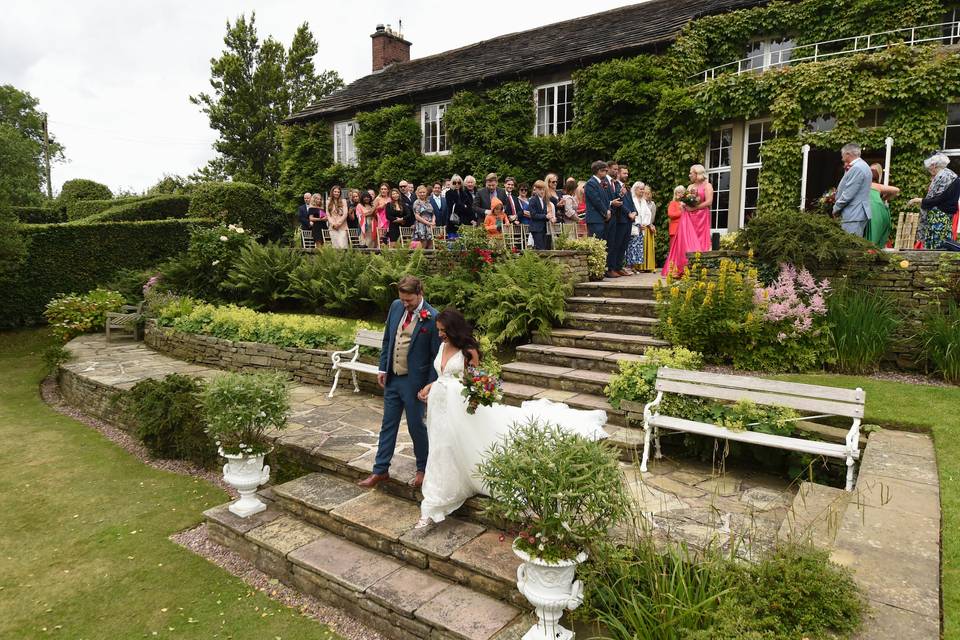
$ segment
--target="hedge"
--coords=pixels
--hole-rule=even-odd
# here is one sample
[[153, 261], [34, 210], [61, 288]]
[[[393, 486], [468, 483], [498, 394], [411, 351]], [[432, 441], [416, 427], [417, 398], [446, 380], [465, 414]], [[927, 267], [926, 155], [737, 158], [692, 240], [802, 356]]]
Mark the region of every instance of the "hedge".
[[131, 196], [118, 198], [87, 200], [81, 200], [65, 203], [67, 220], [79, 220], [102, 212], [106, 210], [120, 205], [142, 201], [147, 198], [141, 196]]
[[252, 234], [266, 240], [278, 240], [294, 227], [293, 216], [285, 214], [274, 205], [270, 193], [257, 185], [241, 182], [208, 182], [199, 184], [193, 189], [189, 212], [190, 217], [215, 219], [228, 224], [237, 224]]
[[186, 217], [192, 199], [188, 196], [182, 195], [158, 195], [115, 206], [72, 223], [86, 224], [100, 222], [115, 222], [177, 219]]
[[0, 281], [0, 327], [10, 327], [43, 322], [42, 313], [47, 302], [58, 294], [87, 291], [108, 280], [120, 269], [146, 269], [187, 248], [190, 226], [213, 224], [210, 220], [165, 220], [138, 222], [112, 222], [88, 224], [63, 224], [23, 225], [19, 230], [29, 244], [28, 254], [22, 265], [10, 276]]
[[43, 224], [64, 222], [66, 219], [66, 215], [62, 207], [44, 207], [22, 206], [15, 206], [13, 209], [14, 214], [21, 223], [32, 224]]
[[108, 199], [113, 197], [112, 191], [105, 185], [89, 179], [73, 179], [65, 182], [62, 186], [58, 198], [62, 204], [68, 204], [76, 201], [85, 200]]

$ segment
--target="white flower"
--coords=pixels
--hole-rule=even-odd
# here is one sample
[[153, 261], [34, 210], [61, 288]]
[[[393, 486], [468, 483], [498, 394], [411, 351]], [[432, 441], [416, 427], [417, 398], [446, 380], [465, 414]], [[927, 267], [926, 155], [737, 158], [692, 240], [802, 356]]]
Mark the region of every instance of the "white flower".
[[539, 544], [538, 547], [539, 551], [541, 551], [541, 552], [545, 550], [545, 548], [544, 544]]
[[235, 229], [236, 233], [241, 234], [245, 233], [244, 232], [244, 229], [241, 227], [236, 227]]
[[220, 260], [215, 260], [214, 262], [213, 260], [212, 266], [217, 266], [220, 262]]
[[221, 235], [219, 239], [224, 242], [228, 241], [228, 240], [227, 236], [223, 235]]
[[246, 447], [247, 446], [243, 443], [240, 443], [239, 446], [241, 449]]
[[237, 225], [231, 224], [229, 226], [228, 224], [228, 229], [233, 230], [235, 230]]

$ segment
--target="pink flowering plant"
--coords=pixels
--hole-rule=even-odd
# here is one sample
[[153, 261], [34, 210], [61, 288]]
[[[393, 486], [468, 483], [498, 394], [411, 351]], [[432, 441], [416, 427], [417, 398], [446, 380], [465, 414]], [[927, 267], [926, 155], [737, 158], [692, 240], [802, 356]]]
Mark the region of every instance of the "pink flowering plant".
[[830, 359], [829, 329], [826, 322], [827, 302], [830, 286], [828, 279], [818, 281], [805, 269], [797, 270], [792, 264], [782, 264], [777, 278], [770, 286], [757, 288], [754, 293], [755, 311], [744, 329], [746, 339], [738, 350], [733, 351], [733, 362], [736, 368], [765, 371], [802, 371], [817, 367]]

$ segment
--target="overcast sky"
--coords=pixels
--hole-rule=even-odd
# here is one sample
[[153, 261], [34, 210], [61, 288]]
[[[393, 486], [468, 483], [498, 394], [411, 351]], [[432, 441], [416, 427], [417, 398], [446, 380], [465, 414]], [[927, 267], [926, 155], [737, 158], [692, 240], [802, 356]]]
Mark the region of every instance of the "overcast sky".
[[525, 3], [508, 0], [485, 0], [480, 16], [463, 15], [464, 4], [378, 0], [352, 2], [213, 0], [108, 1], [104, 0], [4, 0], [0, 28], [0, 84], [11, 84], [39, 99], [41, 108], [49, 113], [51, 132], [65, 145], [68, 162], [54, 165], [52, 173], [55, 192], [68, 179], [82, 177], [104, 182], [112, 188], [140, 191], [154, 184], [164, 173], [188, 175], [213, 156], [211, 144], [216, 137], [203, 113], [187, 97], [209, 89], [209, 60], [222, 52], [226, 21], [255, 10], [260, 40], [271, 34], [287, 47], [297, 26], [307, 20], [319, 44], [316, 68], [337, 70], [347, 83], [371, 72], [371, 43], [369, 37], [378, 22], [396, 25], [402, 19], [404, 36], [413, 43], [412, 57], [422, 57], [499, 35], [634, 3], [629, 0], [596, 0], [588, 4], [571, 0]]

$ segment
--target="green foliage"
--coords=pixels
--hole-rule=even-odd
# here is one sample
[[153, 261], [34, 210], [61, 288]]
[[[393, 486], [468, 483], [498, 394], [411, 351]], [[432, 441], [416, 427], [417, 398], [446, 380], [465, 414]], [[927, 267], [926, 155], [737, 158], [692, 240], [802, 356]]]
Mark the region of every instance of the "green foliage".
[[208, 434], [225, 453], [236, 455], [262, 455], [271, 449], [271, 443], [264, 437], [267, 430], [283, 430], [287, 427], [286, 419], [290, 407], [288, 386], [286, 376], [277, 372], [260, 372], [252, 374], [224, 373], [211, 379], [200, 394], [208, 425]]
[[555, 249], [562, 250], [585, 251], [589, 253], [588, 260], [588, 267], [590, 280], [602, 280], [606, 272], [606, 241], [595, 237], [586, 237], [573, 239], [566, 236], [558, 236], [555, 240]]
[[221, 226], [214, 227], [197, 227], [191, 230], [188, 249], [160, 265], [161, 285], [163, 289], [212, 301], [223, 299], [224, 293], [221, 283], [226, 281], [234, 263], [238, 258], [243, 248], [255, 242], [242, 228]]
[[[394, 185], [406, 174], [412, 174], [420, 159], [421, 135], [420, 125], [414, 117], [412, 108], [408, 105], [395, 105], [372, 111], [357, 114], [358, 129], [355, 135], [355, 141], [359, 164], [359, 173], [358, 177], [360, 184], [372, 184], [386, 181]], [[417, 181], [420, 177], [409, 175], [405, 179]], [[390, 153], [384, 153], [384, 149], [389, 149]]]
[[302, 203], [302, 193], [313, 193], [319, 190], [325, 191], [336, 182], [344, 186], [353, 182], [348, 180], [338, 181], [326, 172], [333, 162], [333, 143], [330, 126], [323, 122], [296, 126], [282, 126], [279, 131], [282, 146], [278, 192], [284, 205], [291, 210], [295, 210], [298, 205]]
[[69, 361], [72, 357], [72, 353], [61, 344], [57, 343], [50, 345], [44, 349], [42, 356], [42, 360], [48, 372], [52, 374], [56, 372], [59, 366]]
[[18, 221], [4, 194], [0, 194], [0, 278], [13, 274], [23, 263], [27, 253], [27, 244], [22, 236], [18, 232]]
[[274, 309], [291, 297], [288, 291], [291, 275], [303, 262], [303, 255], [297, 250], [271, 243], [264, 245], [249, 243], [241, 247], [239, 255], [234, 261], [223, 288], [234, 292], [244, 305], [257, 309], [263, 308]]
[[146, 199], [144, 196], [133, 196], [131, 197], [122, 197], [102, 199], [94, 199], [74, 200], [64, 203], [62, 202], [58, 203], [58, 207], [65, 211], [67, 220], [80, 220], [114, 207], [118, 206], [142, 201]]
[[150, 196], [155, 195], [184, 194], [189, 194], [194, 185], [186, 179], [178, 175], [165, 173], [161, 179], [146, 191], [146, 195]]
[[615, 448], [602, 441], [590, 441], [552, 425], [533, 421], [515, 425], [505, 441], [494, 444], [477, 470], [489, 490], [490, 499], [485, 501], [485, 513], [518, 525], [520, 529], [516, 547], [545, 561], [572, 560], [582, 551], [596, 548], [607, 537], [609, 528], [615, 527], [627, 516], [629, 501]]
[[62, 187], [58, 197], [60, 204], [69, 206], [73, 202], [81, 200], [103, 200], [112, 198], [113, 194], [109, 188], [105, 185], [89, 179], [73, 179], [65, 182]]
[[[153, 266], [187, 247], [190, 228], [208, 223], [202, 220], [170, 220], [120, 223], [28, 225], [22, 226], [16, 231], [28, 245], [28, 252], [22, 263], [9, 277], [0, 279], [0, 327], [40, 323], [45, 304], [57, 294], [86, 291], [108, 281], [122, 268], [142, 269]], [[64, 249], [69, 247], [69, 261], [65, 262]]]
[[534, 252], [526, 252], [517, 258], [501, 262], [483, 272], [479, 286], [471, 304], [476, 306], [480, 313], [479, 326], [488, 334], [495, 345], [500, 345], [530, 336], [534, 332], [549, 333], [553, 326], [560, 323], [565, 318], [565, 300], [572, 288], [564, 277], [562, 268], [557, 264], [540, 259]]
[[104, 329], [107, 312], [118, 311], [123, 303], [123, 296], [117, 292], [97, 289], [84, 294], [64, 294], [52, 299], [46, 306], [44, 315], [50, 326], [55, 337], [64, 343], [82, 334]]
[[369, 263], [370, 258], [365, 253], [354, 251], [343, 251], [325, 246], [303, 260], [302, 264], [291, 273], [289, 294], [293, 297], [301, 301], [312, 310], [318, 311], [322, 309], [343, 312], [356, 312], [362, 299], [361, 278]]
[[276, 187], [280, 176], [280, 141], [278, 133], [281, 122], [295, 111], [343, 86], [342, 78], [333, 70], [316, 74], [312, 61], [317, 52], [317, 45], [306, 22], [299, 26], [288, 51], [271, 36], [261, 42], [257, 34], [254, 12], [248, 20], [243, 14], [232, 24], [228, 21], [224, 40], [225, 48], [219, 57], [211, 60], [211, 83], [213, 94], [201, 93], [189, 99], [208, 115], [211, 127], [219, 132], [220, 137], [213, 145], [220, 155], [211, 166], [219, 173], [221, 169], [233, 179]]
[[39, 224], [58, 223], [66, 221], [66, 216], [64, 210], [58, 207], [52, 206], [17, 206], [12, 208], [13, 213], [19, 222], [29, 224]]
[[[190, 206], [190, 197], [185, 195], [159, 195], [146, 198], [137, 198], [131, 201], [107, 208], [83, 218], [76, 222], [86, 223], [116, 221], [116, 222], [173, 219], [178, 219], [186, 217]], [[75, 212], [78, 207], [74, 207]]]
[[877, 368], [894, 332], [900, 324], [900, 319], [892, 301], [881, 293], [866, 289], [848, 286], [835, 290], [828, 302], [827, 322], [829, 326], [835, 361], [834, 368], [840, 372], [854, 374], [870, 373]]
[[944, 305], [933, 305], [921, 325], [919, 336], [922, 344], [921, 356], [927, 364], [928, 368], [948, 381], [955, 384], [960, 383], [960, 308], [953, 300]]
[[135, 385], [128, 394], [127, 419], [134, 427], [134, 433], [152, 455], [160, 458], [188, 460], [201, 467], [208, 468], [216, 461], [217, 453], [212, 441], [206, 432], [206, 420], [200, 402], [200, 393], [203, 387], [201, 379], [178, 374], [170, 374], [161, 379], [145, 379]]
[[[10, 84], [0, 85], [0, 167], [4, 167], [0, 175], [0, 201], [15, 205], [39, 205], [41, 201], [41, 190], [46, 187], [44, 144], [44, 115], [39, 106], [39, 101], [28, 93], [17, 89]], [[51, 132], [48, 149], [52, 163], [64, 161], [63, 147]]]
[[287, 215], [273, 204], [270, 193], [257, 185], [239, 182], [208, 182], [197, 185], [193, 191], [188, 212], [189, 216], [216, 219], [226, 224], [238, 225], [253, 236], [268, 240], [279, 240], [291, 228], [291, 222]]
[[119, 292], [123, 297], [126, 304], [135, 304], [144, 298], [144, 285], [157, 273], [155, 268], [149, 269], [122, 269], [116, 272], [113, 277], [104, 283], [105, 288]]
[[699, 370], [703, 364], [702, 355], [679, 346], [672, 348], [653, 348], [646, 350], [644, 361], [622, 361], [618, 363], [618, 371], [611, 379], [604, 392], [613, 407], [619, 409], [623, 400], [644, 404], [652, 401], [656, 395], [654, 387], [659, 367], [666, 367], [678, 369]]
[[470, 322], [476, 326], [483, 310], [476, 306], [473, 300], [479, 289], [479, 281], [476, 273], [471, 272], [463, 267], [454, 267], [449, 270], [427, 275], [424, 281], [424, 288], [432, 305], [441, 310], [448, 307], [452, 307], [461, 311]]
[[397, 285], [400, 279], [407, 275], [422, 277], [425, 272], [425, 259], [422, 251], [411, 251], [400, 249], [383, 249], [380, 254], [372, 256], [360, 278], [360, 287], [363, 299], [370, 302], [384, 315], [398, 295]]

